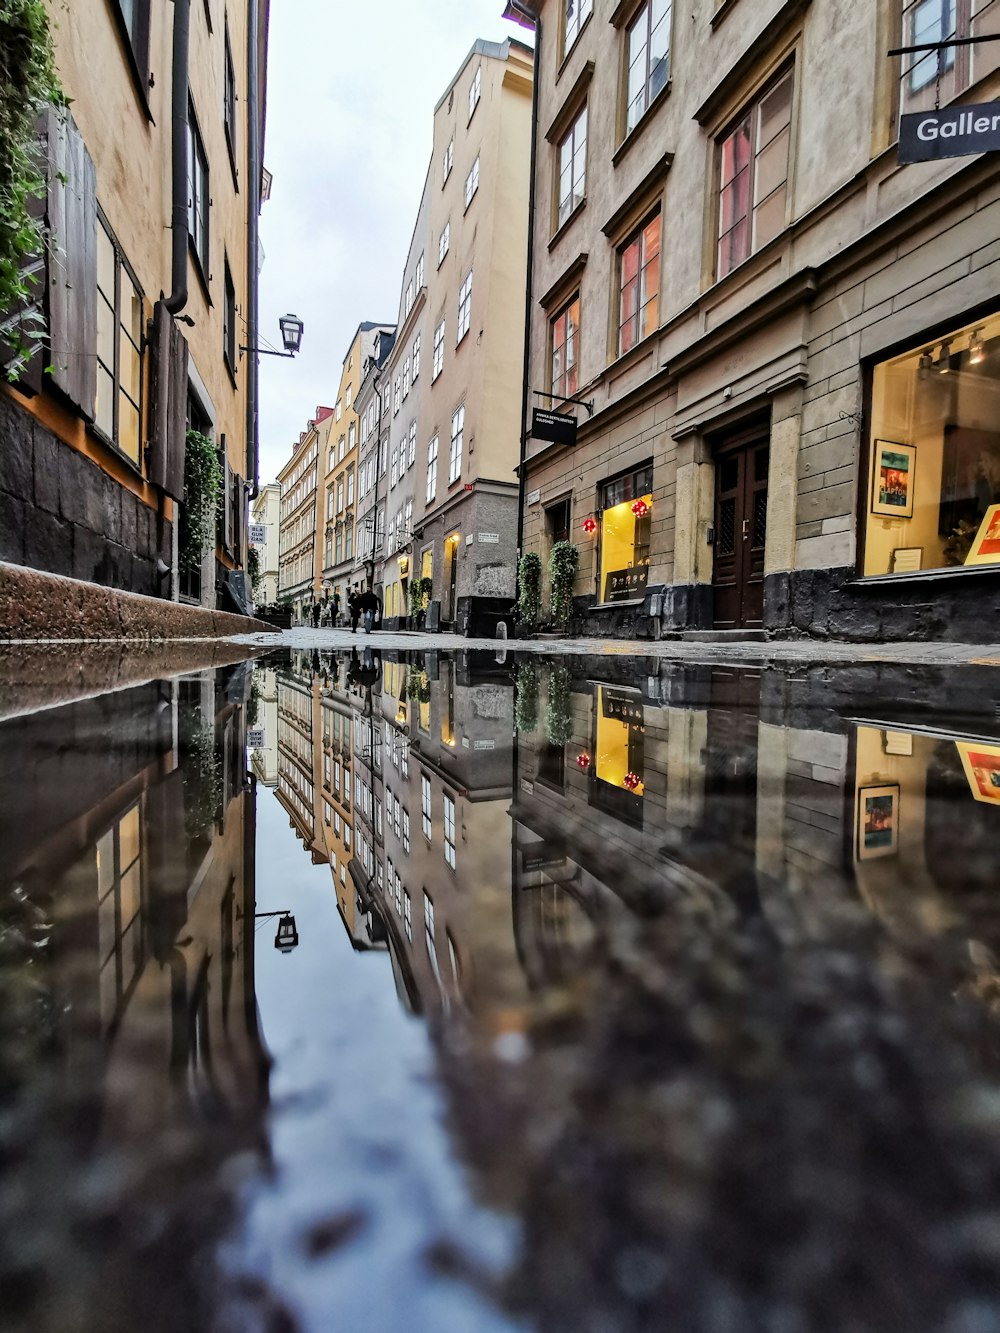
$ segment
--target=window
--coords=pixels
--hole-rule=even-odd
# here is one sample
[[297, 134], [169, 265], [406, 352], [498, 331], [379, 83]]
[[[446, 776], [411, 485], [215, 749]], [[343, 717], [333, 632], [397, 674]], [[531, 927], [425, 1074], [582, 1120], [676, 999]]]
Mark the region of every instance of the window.
[[339, 422], [342, 415], [342, 402], [338, 397], [335, 407], [335, 420]]
[[229, 368], [235, 375], [236, 363], [236, 304], [235, 291], [227, 256], [224, 260], [224, 282], [223, 333], [224, 355]]
[[413, 306], [414, 296], [413, 280], [411, 279], [406, 286], [404, 298], [404, 318], [408, 315]]
[[97, 390], [95, 426], [137, 466], [141, 466], [142, 355], [143, 313], [142, 293], [101, 215], [97, 228]]
[[435, 330], [433, 339], [432, 360], [432, 382], [439, 376], [443, 368], [443, 364], [445, 329], [445, 323], [443, 319]]
[[334, 518], [334, 493], [331, 487], [327, 492], [327, 497], [326, 516], [328, 520]]
[[347, 473], [347, 505], [349, 509], [354, 503], [355, 480], [355, 476], [353, 468]]
[[460, 343], [464, 336], [468, 333], [471, 321], [472, 271], [471, 269], [462, 284], [459, 292], [458, 317], [456, 344]]
[[660, 256], [661, 218], [658, 212], [624, 246], [619, 255], [619, 279], [620, 285], [618, 331], [618, 354], [623, 354], [639, 341], [654, 331], [658, 325], [658, 294], [660, 282]]
[[118, 9], [123, 22], [140, 79], [140, 87], [144, 100], [147, 99], [148, 77], [150, 10], [150, 0], [117, 0]]
[[425, 256], [423, 250], [418, 257], [415, 274], [415, 285], [418, 292], [424, 286], [425, 280]]
[[593, 0], [564, 0], [564, 51], [568, 51], [575, 41], [582, 27], [591, 14]]
[[587, 106], [584, 106], [559, 145], [558, 226], [562, 224], [577, 205], [584, 200], [586, 185]]
[[435, 500], [436, 490], [436, 484], [438, 449], [439, 442], [437, 434], [431, 440], [428, 446], [428, 451], [426, 475], [426, 486], [425, 499], [428, 504]]
[[416, 422], [415, 420], [410, 423], [408, 438], [408, 446], [407, 467], [412, 466], [415, 460], [416, 448]]
[[627, 79], [626, 134], [633, 129], [656, 95], [666, 85], [669, 75], [669, 47], [672, 4], [670, 0], [650, 0], [641, 7], [626, 33], [627, 53]]
[[193, 104], [189, 102], [188, 149], [188, 229], [191, 242], [206, 282], [209, 277], [209, 169], [203, 142], [196, 122]]
[[443, 159], [443, 186], [447, 181], [451, 172], [453, 164], [454, 152], [454, 139], [452, 138], [444, 152]]
[[470, 121], [475, 111], [481, 96], [481, 65], [476, 70], [469, 92], [468, 113], [468, 118]]
[[445, 793], [443, 798], [444, 816], [444, 858], [448, 865], [454, 869], [456, 865], [455, 830], [455, 804], [453, 799]]
[[439, 253], [438, 266], [440, 267], [448, 251], [450, 242], [450, 221], [445, 224], [441, 232], [439, 239]]
[[418, 332], [414, 337], [411, 349], [412, 373], [412, 379], [414, 384], [419, 375], [420, 363], [421, 336]]
[[577, 364], [580, 308], [579, 294], [552, 321], [551, 389], [554, 395], [568, 397], [576, 394], [578, 386]]
[[993, 406], [1000, 388], [1000, 313], [923, 343], [874, 367], [872, 375], [870, 452], [863, 574], [874, 575], [932, 569], [1000, 566], [1000, 424]]
[[464, 429], [464, 404], [453, 413], [451, 425], [451, 441], [449, 471], [449, 485], [459, 479], [461, 475]]
[[342, 512], [344, 507], [344, 484], [343, 480], [339, 480], [337, 484], [337, 494], [336, 509], [338, 514]]
[[402, 377], [402, 396], [404, 400], [408, 396], [410, 388], [410, 360], [408, 356], [404, 361]]
[[402, 816], [402, 843], [405, 854], [410, 852], [410, 817], [407, 811], [403, 809]]
[[330, 445], [328, 450], [327, 471], [331, 471], [334, 465], [335, 459], [335, 451], [333, 445]]
[[390, 488], [396, 484], [397, 476], [397, 451], [394, 445], [391, 451], [390, 470]]
[[403, 897], [404, 910], [403, 911], [405, 932], [408, 940], [412, 942], [412, 904], [410, 892], [404, 890]]
[[[1000, 53], [994, 41], [909, 54], [900, 59], [900, 110], [904, 113], [920, 112], [950, 102], [966, 88], [1000, 66]], [[997, 35], [1000, 30], [1000, 8], [990, 0], [899, 0], [898, 33], [904, 46]]]
[[430, 843], [432, 836], [431, 782], [427, 775], [421, 774], [420, 782], [421, 792], [421, 822], [423, 835]]
[[788, 71], [780, 80], [756, 100], [720, 144], [718, 278], [722, 277], [779, 233], [785, 223], [793, 71]]
[[338, 461], [343, 461], [346, 453], [346, 436], [340, 435], [338, 443]]
[[465, 208], [468, 208], [478, 188], [479, 181], [480, 159], [478, 154], [466, 179], [464, 191], [464, 200]]
[[356, 440], [356, 423], [352, 422], [349, 427], [348, 434], [347, 450], [349, 452], [354, 449]]
[[236, 80], [227, 19], [225, 26], [224, 51], [225, 68], [224, 73], [224, 121], [228, 147], [235, 173], [236, 141]]
[[[349, 412], [352, 406], [353, 396], [353, 389], [352, 385], [348, 384], [345, 391], [345, 402], [346, 408]], [[349, 370], [351, 365], [349, 361]]]
[[601, 595], [604, 602], [627, 600], [644, 595], [648, 576], [652, 506], [652, 465], [608, 481], [601, 487]]

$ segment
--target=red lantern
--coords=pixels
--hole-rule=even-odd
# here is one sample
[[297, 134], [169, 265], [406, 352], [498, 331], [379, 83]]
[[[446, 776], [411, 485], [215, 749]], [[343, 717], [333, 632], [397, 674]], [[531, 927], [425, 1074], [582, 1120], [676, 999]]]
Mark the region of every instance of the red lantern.
[[633, 502], [631, 508], [634, 515], [638, 518], [643, 518], [649, 513], [651, 507], [642, 497]]
[[641, 778], [634, 772], [630, 771], [625, 776], [623, 780], [623, 785], [628, 791], [633, 792], [641, 785]]
[[592, 761], [590, 754], [583, 752], [577, 756], [576, 763], [581, 770], [585, 770], [589, 768]]
[[582, 526], [583, 530], [586, 535], [593, 535], [597, 530], [598, 525], [596, 520], [593, 516], [589, 516], [584, 519]]

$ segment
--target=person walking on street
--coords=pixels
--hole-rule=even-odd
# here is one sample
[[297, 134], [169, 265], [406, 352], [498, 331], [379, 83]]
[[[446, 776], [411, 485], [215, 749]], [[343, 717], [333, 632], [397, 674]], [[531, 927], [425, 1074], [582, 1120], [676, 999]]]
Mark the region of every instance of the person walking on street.
[[371, 589], [367, 589], [360, 597], [360, 607], [364, 616], [365, 632], [370, 635], [377, 616], [380, 621], [380, 607], [378, 599]]
[[360, 603], [361, 599], [359, 586], [356, 582], [348, 597], [348, 603], [351, 625], [351, 633], [356, 632], [361, 613], [361, 608]]
[[321, 605], [318, 601], [313, 603], [312, 610], [312, 623], [314, 628], [318, 628], [320, 624], [321, 610]]
[[333, 596], [332, 605], [332, 626], [335, 627], [339, 624], [340, 616], [340, 609], [341, 601], [339, 591], [335, 591]]

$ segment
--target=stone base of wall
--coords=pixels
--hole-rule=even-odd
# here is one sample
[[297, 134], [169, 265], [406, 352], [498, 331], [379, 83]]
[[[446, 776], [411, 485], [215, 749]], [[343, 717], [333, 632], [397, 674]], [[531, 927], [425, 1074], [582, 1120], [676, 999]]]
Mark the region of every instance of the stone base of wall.
[[159, 558], [169, 567], [171, 559], [172, 525], [77, 450], [70, 448], [8, 396], [0, 391], [0, 449], [4, 461], [0, 474], [0, 558], [39, 570], [158, 597], [166, 590], [156, 566]]
[[509, 633], [513, 628], [514, 606], [512, 598], [496, 598], [480, 596], [463, 596], [457, 598], [457, 615], [455, 632], [466, 637], [487, 638], [495, 637], [498, 624], [506, 623]]
[[36, 641], [43, 640], [129, 640], [212, 639], [257, 632], [278, 633], [273, 626], [253, 618], [186, 605], [46, 573], [15, 564], [0, 562], [0, 640]]
[[774, 635], [788, 633], [863, 642], [920, 641], [995, 643], [1000, 625], [1000, 568], [969, 571], [929, 571], [913, 576], [879, 579], [859, 579], [853, 567], [785, 572], [767, 576], [764, 585], [765, 630]]

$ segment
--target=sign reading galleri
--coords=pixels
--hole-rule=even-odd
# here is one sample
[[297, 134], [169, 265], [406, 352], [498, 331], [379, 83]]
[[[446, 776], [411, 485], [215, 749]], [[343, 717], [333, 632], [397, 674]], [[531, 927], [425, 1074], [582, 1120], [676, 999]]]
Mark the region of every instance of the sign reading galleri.
[[900, 125], [898, 159], [901, 164], [929, 161], [1000, 150], [1000, 101], [990, 103], [948, 107], [943, 109], [901, 115]]

